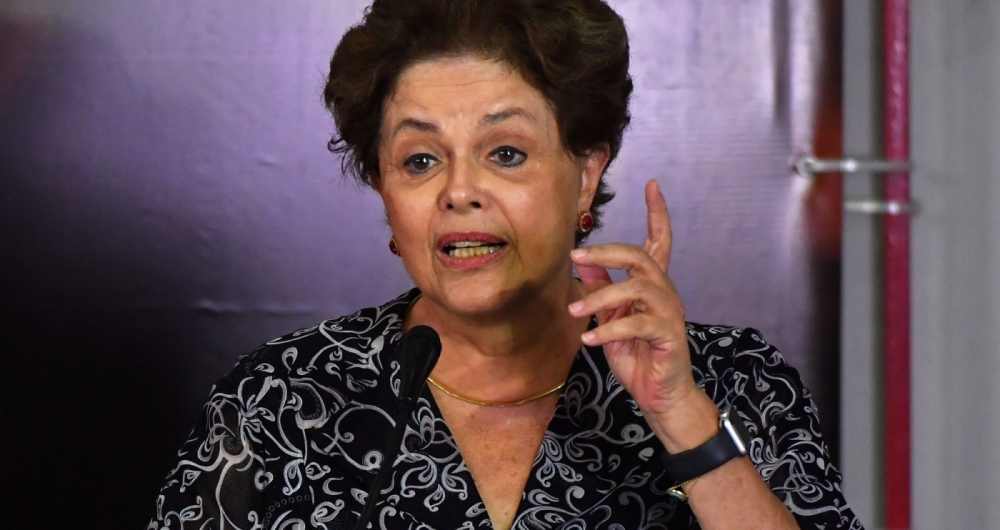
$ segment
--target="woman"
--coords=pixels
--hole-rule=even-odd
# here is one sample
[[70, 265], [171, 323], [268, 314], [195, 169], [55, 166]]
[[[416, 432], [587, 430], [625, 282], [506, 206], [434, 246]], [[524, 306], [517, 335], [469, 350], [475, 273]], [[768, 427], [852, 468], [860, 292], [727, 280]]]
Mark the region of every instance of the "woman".
[[[402, 259], [417, 288], [394, 300], [269, 342], [244, 359], [217, 384], [159, 499], [151, 528], [350, 528], [356, 523], [375, 472], [383, 465], [393, 466], [373, 527], [396, 528], [740, 528], [862, 528], [840, 495], [838, 472], [830, 464], [810, 398], [793, 369], [753, 330], [685, 323], [682, 305], [667, 274], [671, 243], [668, 213], [656, 182], [646, 185], [649, 232], [644, 248], [618, 244], [576, 248], [599, 223], [601, 209], [612, 197], [602, 178], [620, 149], [631, 94], [626, 33], [621, 18], [600, 0], [376, 0], [361, 23], [345, 35], [333, 57], [325, 96], [340, 131], [330, 148], [345, 155], [345, 166], [382, 197], [392, 233], [390, 249]], [[439, 331], [443, 350], [408, 425], [399, 459], [381, 462], [399, 386], [397, 344], [404, 330], [426, 324]], [[607, 272], [610, 268], [627, 270], [629, 279], [613, 284]]]

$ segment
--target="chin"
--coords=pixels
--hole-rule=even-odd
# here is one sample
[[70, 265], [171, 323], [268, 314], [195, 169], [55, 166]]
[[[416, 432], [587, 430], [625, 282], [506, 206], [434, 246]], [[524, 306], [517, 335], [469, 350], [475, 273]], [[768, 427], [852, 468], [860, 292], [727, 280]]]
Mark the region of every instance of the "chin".
[[509, 275], [497, 274], [475, 274], [460, 278], [452, 278], [438, 282], [432, 286], [430, 291], [424, 290], [424, 294], [435, 301], [445, 310], [455, 315], [470, 317], [496, 318], [511, 308], [521, 306], [532, 296], [532, 289], [525, 283], [511, 281]]
[[565, 271], [550, 269], [528, 271], [504, 258], [484, 266], [463, 271], [444, 266], [435, 271], [432, 281], [421, 286], [422, 292], [451, 314], [470, 317], [493, 318], [502, 317], [506, 313], [522, 309], [536, 301], [546, 298], [546, 286], [554, 286], [553, 281]]
[[462, 285], [451, 285], [441, 291], [438, 298], [445, 309], [454, 314], [470, 316], [489, 316], [501, 311], [510, 305], [514, 298], [521, 298], [511, 290], [504, 289], [484, 281], [462, 282]]

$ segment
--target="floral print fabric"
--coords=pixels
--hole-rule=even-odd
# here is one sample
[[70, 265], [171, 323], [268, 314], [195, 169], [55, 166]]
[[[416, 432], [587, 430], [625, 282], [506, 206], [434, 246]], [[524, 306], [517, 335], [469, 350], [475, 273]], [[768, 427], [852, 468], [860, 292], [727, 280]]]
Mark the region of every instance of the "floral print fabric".
[[[398, 387], [396, 350], [406, 309], [419, 294], [415, 289], [380, 307], [366, 309], [271, 341], [241, 359], [230, 374], [217, 382], [159, 495], [149, 529], [351, 529], [357, 521], [392, 428]], [[673, 482], [655, 458], [663, 449], [629, 395], [611, 374], [600, 348], [583, 347], [577, 356], [535, 460], [514, 524], [515, 529], [693, 529], [699, 527], [689, 508], [665, 493]], [[695, 380], [719, 406], [734, 405], [754, 437], [748, 454], [760, 474], [805, 529], [862, 529], [840, 492], [840, 475], [830, 461], [811, 398], [796, 373], [756, 330], [688, 323], [687, 329]], [[489, 517], [450, 432], [427, 388], [408, 422], [402, 448], [374, 517], [374, 528], [447, 530], [491, 528]]]

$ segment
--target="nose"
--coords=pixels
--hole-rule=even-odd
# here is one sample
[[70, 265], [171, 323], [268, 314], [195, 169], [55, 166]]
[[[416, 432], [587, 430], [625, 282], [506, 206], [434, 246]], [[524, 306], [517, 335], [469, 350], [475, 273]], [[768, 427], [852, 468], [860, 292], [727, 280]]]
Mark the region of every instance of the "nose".
[[481, 169], [476, 164], [465, 161], [458, 161], [450, 165], [447, 171], [445, 183], [440, 196], [439, 204], [442, 209], [459, 213], [465, 213], [485, 208], [488, 203], [487, 195], [484, 189], [485, 179]]

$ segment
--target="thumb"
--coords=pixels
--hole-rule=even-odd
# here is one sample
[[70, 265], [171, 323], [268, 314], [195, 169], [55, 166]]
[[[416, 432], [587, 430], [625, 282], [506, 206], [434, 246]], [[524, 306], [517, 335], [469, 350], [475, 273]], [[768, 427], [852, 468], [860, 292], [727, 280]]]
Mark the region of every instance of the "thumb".
[[[591, 265], [578, 265], [576, 267], [580, 277], [584, 290], [588, 295], [596, 291], [613, 283], [608, 271], [603, 267]], [[599, 324], [603, 324], [615, 318], [616, 314], [616, 310], [602, 311], [596, 315]]]
[[607, 270], [603, 267], [592, 265], [583, 265], [577, 264], [576, 268], [580, 276], [583, 287], [587, 294], [593, 293], [597, 290], [606, 286], [612, 284], [612, 280]]

